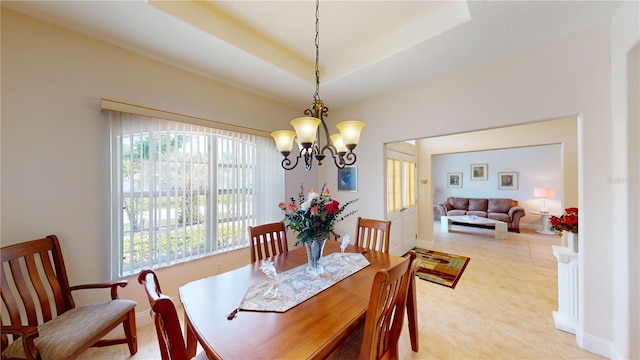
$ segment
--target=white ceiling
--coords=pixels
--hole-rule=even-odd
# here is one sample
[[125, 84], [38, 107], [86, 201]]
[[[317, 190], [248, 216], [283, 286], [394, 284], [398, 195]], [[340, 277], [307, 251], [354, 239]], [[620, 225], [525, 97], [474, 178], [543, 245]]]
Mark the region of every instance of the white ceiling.
[[[320, 94], [326, 105], [332, 108], [342, 106], [407, 85], [488, 61], [494, 58], [537, 45], [595, 25], [609, 22], [621, 1], [409, 1], [397, 0], [375, 1], [341, 1], [323, 0], [320, 4]], [[175, 1], [155, 0], [101, 1], [3, 1], [3, 7], [70, 29], [182, 68], [247, 90], [296, 107], [305, 108], [311, 104], [315, 87], [315, 2], [311, 0], [285, 1]]]

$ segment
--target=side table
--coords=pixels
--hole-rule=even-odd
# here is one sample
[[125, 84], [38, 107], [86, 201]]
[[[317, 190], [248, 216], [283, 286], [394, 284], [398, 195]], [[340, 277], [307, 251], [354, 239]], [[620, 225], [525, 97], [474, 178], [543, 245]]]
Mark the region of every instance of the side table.
[[575, 334], [578, 322], [578, 263], [579, 255], [567, 247], [559, 246], [552, 246], [554, 256], [558, 259], [558, 311], [553, 311], [553, 317], [556, 328], [571, 333]]
[[550, 230], [549, 231], [550, 225], [550, 217], [553, 215], [547, 212], [532, 212], [532, 214], [539, 215], [541, 216], [541, 229], [538, 230], [534, 230], [538, 233], [548, 235], [556, 235], [556, 233]]

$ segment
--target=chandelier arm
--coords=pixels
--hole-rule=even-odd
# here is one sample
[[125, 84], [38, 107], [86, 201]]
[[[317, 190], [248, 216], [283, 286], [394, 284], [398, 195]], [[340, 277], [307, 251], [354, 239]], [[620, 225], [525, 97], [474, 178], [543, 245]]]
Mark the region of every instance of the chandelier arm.
[[350, 150], [343, 156], [343, 161], [345, 165], [352, 165], [356, 162], [357, 158], [356, 154]]
[[286, 155], [283, 159], [281, 163], [282, 168], [286, 170], [291, 170], [295, 168], [298, 164], [301, 155], [298, 155], [295, 159], [295, 163], [292, 165], [291, 166], [292, 162]]
[[[312, 167], [313, 163], [313, 155], [314, 151], [307, 151], [304, 153], [305, 169], [306, 171], [310, 171]], [[301, 155], [302, 157], [302, 152]]]
[[322, 154], [324, 154], [325, 150], [328, 150], [331, 156], [332, 157], [337, 168], [342, 169], [347, 165], [349, 165], [344, 162], [344, 159], [333, 145], [329, 144], [326, 144], [322, 149]]

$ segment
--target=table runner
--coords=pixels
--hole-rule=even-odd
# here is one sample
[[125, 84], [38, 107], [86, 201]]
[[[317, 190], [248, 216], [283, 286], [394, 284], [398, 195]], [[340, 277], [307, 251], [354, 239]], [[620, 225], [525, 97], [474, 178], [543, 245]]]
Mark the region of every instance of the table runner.
[[368, 266], [370, 262], [360, 253], [333, 253], [322, 258], [320, 262], [325, 272], [319, 275], [313, 275], [306, 272], [307, 264], [301, 265], [278, 275], [277, 297], [273, 298], [263, 296], [272, 285], [274, 280], [267, 279], [253, 285], [248, 289], [238, 309], [244, 310], [263, 311], [284, 312], [301, 303], [349, 276]]

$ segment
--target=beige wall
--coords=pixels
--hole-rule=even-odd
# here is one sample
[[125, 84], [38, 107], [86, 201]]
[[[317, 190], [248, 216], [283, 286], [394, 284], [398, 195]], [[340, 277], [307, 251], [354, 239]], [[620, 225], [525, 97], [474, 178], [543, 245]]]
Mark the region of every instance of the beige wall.
[[[55, 234], [60, 238], [71, 284], [108, 281], [110, 271], [109, 204], [109, 127], [107, 118], [100, 112], [100, 98], [107, 98], [159, 109], [266, 130], [273, 130], [287, 126], [287, 120], [298, 115], [299, 111], [124, 50], [3, 9], [1, 26], [2, 76], [2, 137], [1, 141], [2, 189], [1, 203], [2, 213], [1, 243], [5, 245]], [[178, 295], [178, 285], [215, 273], [219, 262], [224, 271], [249, 263], [248, 249], [232, 252], [159, 270], [164, 291], [171, 296]], [[135, 277], [131, 277], [129, 285], [120, 292], [122, 297], [134, 299], [139, 305], [137, 309], [140, 321], [148, 321], [148, 302]], [[82, 292], [78, 294], [79, 304], [109, 294]]]

